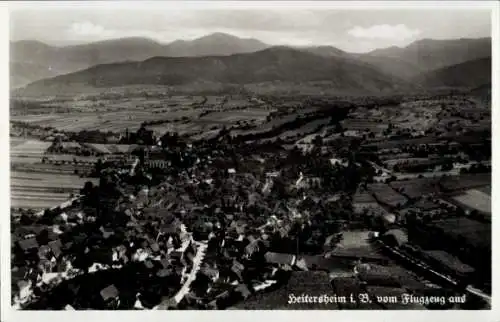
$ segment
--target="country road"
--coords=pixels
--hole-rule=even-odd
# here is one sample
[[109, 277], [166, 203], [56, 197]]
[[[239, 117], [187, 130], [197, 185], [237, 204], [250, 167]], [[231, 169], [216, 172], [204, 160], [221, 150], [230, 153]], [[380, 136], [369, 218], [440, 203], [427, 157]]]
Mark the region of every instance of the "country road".
[[139, 159], [137, 157], [131, 167], [130, 171], [130, 175], [133, 176], [135, 175], [135, 169], [139, 163]]
[[[200, 242], [193, 241], [197, 247], [197, 251], [194, 259], [193, 260], [193, 266], [190, 272], [188, 277], [185, 282], [181, 288], [174, 297], [176, 303], [179, 303], [190, 290], [190, 284], [194, 281], [199, 270], [207, 248], [207, 244]], [[167, 308], [164, 306], [168, 305], [169, 300], [165, 300], [152, 309], [157, 310], [161, 310]]]

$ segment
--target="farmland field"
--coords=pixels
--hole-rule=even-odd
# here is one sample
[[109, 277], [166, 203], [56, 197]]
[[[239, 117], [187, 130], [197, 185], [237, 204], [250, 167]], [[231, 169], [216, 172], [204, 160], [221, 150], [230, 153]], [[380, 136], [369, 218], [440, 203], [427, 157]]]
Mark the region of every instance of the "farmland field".
[[418, 179], [414, 179], [402, 181], [394, 181], [389, 184], [394, 190], [399, 191], [404, 195], [412, 199], [421, 197], [422, 196], [436, 191], [435, 185], [437, 184], [437, 180], [432, 178], [422, 178]]
[[[28, 111], [16, 110], [11, 116], [12, 121], [22, 122], [40, 126], [54, 128], [58, 130], [75, 132], [85, 130], [96, 130], [116, 132], [122, 132], [126, 130], [135, 131], [140, 127], [141, 123], [160, 120], [173, 121], [185, 118], [191, 121], [198, 120], [201, 113], [205, 110], [211, 111], [215, 108], [223, 106], [226, 111], [221, 114], [217, 112], [207, 114], [205, 122], [214, 125], [222, 123], [232, 124], [240, 120], [263, 120], [268, 114], [270, 110], [251, 107], [256, 105], [244, 97], [203, 96], [174, 96], [172, 97], [156, 98], [142, 97], [115, 99], [100, 98], [90, 99], [86, 98], [48, 103], [41, 103], [39, 107]], [[154, 126], [154, 130], [160, 132], [164, 130], [165, 126]], [[58, 109], [65, 109], [65, 113], [57, 113]]]
[[210, 129], [214, 126], [219, 129], [221, 126], [214, 125], [213, 123], [204, 124], [200, 124], [196, 121], [194, 122], [178, 123], [167, 123], [155, 125], [150, 125], [145, 128], [150, 129], [148, 130], [153, 130], [156, 135], [162, 135], [166, 132], [176, 132], [180, 135], [197, 133], [202, 131], [206, 131]]
[[367, 130], [376, 132], [378, 131], [382, 131], [386, 129], [387, 129], [387, 123], [383, 124], [385, 123], [378, 122], [374, 120], [354, 119], [347, 119], [341, 122], [341, 123], [344, 130], [354, 130], [363, 131]]
[[490, 173], [485, 174], [470, 174], [443, 178], [440, 183], [445, 189], [450, 190], [455, 190], [468, 189], [482, 187], [486, 186], [490, 186], [492, 178]]
[[248, 109], [229, 111], [224, 111], [211, 113], [200, 118], [204, 120], [209, 120], [215, 123], [219, 122], [228, 123], [235, 123], [239, 121], [247, 121], [251, 120], [264, 121], [269, 114], [269, 111], [260, 109], [254, 109], [246, 108]]
[[47, 149], [51, 144], [51, 142], [45, 142], [37, 140], [32, 139], [21, 141], [20, 137], [10, 141], [16, 145], [11, 146], [11, 152], [10, 150], [11, 155], [18, 155], [35, 156], [42, 155]]
[[11, 137], [10, 140], [10, 148], [11, 150], [15, 147], [20, 145], [26, 142], [27, 141], [23, 138], [17, 137]]
[[62, 175], [56, 176], [39, 173], [25, 172], [11, 171], [11, 187], [44, 187], [65, 188], [69, 188], [78, 189], [82, 188], [86, 181], [94, 181], [94, 183], [98, 183], [96, 179], [82, 178], [77, 177], [79, 176], [67, 175]]
[[11, 171], [34, 172], [44, 173], [61, 174], [69, 174], [73, 175], [75, 173], [75, 169], [79, 173], [89, 172], [94, 168], [92, 165], [80, 164], [75, 165], [73, 164], [58, 164], [58, 165], [47, 163], [35, 163], [31, 164], [21, 163], [15, 163], [11, 165]]
[[389, 185], [385, 184], [371, 184], [368, 186], [368, 190], [373, 192], [377, 200], [392, 206], [402, 205], [407, 202], [407, 198], [393, 190]]
[[489, 195], [475, 189], [471, 189], [466, 191], [466, 192], [457, 196], [453, 197], [453, 199], [460, 204], [464, 205], [469, 208], [475, 209], [483, 213], [491, 214], [491, 198]]
[[59, 175], [19, 171], [11, 171], [11, 181], [10, 185], [11, 189], [11, 207], [17, 207], [39, 209], [55, 206], [60, 203], [68, 199], [71, 192], [78, 193], [83, 186], [85, 182], [90, 181], [97, 185], [98, 181], [95, 179], [87, 178], [83, 178], [73, 175]]
[[369, 231], [347, 231], [342, 233], [343, 236], [341, 242], [336, 246], [343, 249], [350, 248], [371, 247], [369, 241]]
[[279, 137], [283, 139], [286, 139], [292, 137], [297, 137], [302, 138], [307, 135], [314, 132], [328, 124], [330, 120], [327, 118], [328, 119], [323, 119], [315, 120], [304, 125], [294, 130], [286, 131], [282, 133]]
[[47, 149], [51, 144], [50, 142], [45, 142], [33, 139], [27, 140], [23, 138], [12, 138], [11, 136], [10, 141], [11, 146], [10, 149], [10, 160], [11, 164], [18, 163], [26, 163], [31, 164], [35, 163], [40, 162], [43, 155]]
[[90, 148], [96, 152], [99, 153], [107, 154], [120, 153], [127, 153], [131, 150], [132, 146], [131, 145], [123, 144], [105, 144], [87, 143], [83, 144], [83, 145]]
[[486, 194], [490, 196], [491, 196], [491, 187], [489, 184], [488, 186], [480, 187], [482, 188], [478, 188], [475, 190], [481, 191], [481, 192]]

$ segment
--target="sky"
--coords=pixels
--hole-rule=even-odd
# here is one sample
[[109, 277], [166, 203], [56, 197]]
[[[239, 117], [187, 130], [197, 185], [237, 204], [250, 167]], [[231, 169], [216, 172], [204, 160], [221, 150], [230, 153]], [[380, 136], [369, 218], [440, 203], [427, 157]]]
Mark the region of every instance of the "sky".
[[13, 9], [10, 14], [10, 40], [37, 40], [57, 46], [128, 37], [147, 37], [162, 43], [166, 43], [179, 39], [190, 40], [215, 32], [222, 32], [245, 38], [255, 38], [272, 45], [291, 45], [295, 46], [324, 45], [332, 45], [349, 52], [366, 52], [379, 48], [394, 46], [405, 46], [416, 40], [426, 38], [445, 39], [491, 37], [491, 21], [490, 10], [485, 8], [459, 8], [415, 9], [401, 8], [383, 9], [379, 7], [372, 10], [362, 9], [340, 9], [321, 7], [300, 8], [252, 7], [244, 9], [229, 6], [201, 9], [194, 6], [168, 5], [162, 6], [157, 2], [154, 6], [140, 5], [136, 2], [109, 3], [105, 1], [91, 4], [65, 5], [58, 4], [42, 6], [36, 3]]

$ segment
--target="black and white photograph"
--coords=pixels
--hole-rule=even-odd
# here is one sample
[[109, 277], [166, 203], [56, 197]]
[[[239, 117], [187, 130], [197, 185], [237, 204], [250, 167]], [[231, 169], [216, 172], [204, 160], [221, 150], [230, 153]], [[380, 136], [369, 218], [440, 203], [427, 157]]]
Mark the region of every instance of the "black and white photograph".
[[8, 278], [1, 281], [11, 292], [2, 294], [7, 311], [118, 310], [492, 310], [492, 142], [493, 52], [497, 51], [493, 35], [495, 2], [482, 2], [466, 7], [455, 3], [406, 7], [398, 3], [375, 6], [297, 5], [284, 1], [273, 5], [220, 2], [200, 6], [158, 1], [145, 5], [138, 1], [41, 2], [9, 4], [8, 59], [8, 142], [2, 154], [9, 157], [9, 215], [1, 219], [10, 243], [1, 247]]

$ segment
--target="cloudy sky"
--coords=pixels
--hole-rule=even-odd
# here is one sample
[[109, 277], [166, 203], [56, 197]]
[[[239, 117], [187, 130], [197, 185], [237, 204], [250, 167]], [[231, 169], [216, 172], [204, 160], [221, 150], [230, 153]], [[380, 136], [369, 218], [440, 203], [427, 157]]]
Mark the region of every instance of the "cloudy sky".
[[214, 7], [202, 9], [191, 6], [161, 5], [157, 2], [154, 6], [142, 5], [132, 2], [120, 3], [93, 2], [92, 4], [68, 5], [46, 5], [32, 4], [31, 8], [26, 6], [12, 9], [10, 16], [10, 32], [11, 40], [37, 40], [54, 45], [64, 45], [135, 36], [146, 37], [165, 43], [180, 39], [192, 39], [214, 32], [222, 32], [245, 38], [255, 38], [270, 44], [300, 45], [332, 45], [349, 52], [364, 52], [379, 48], [394, 46], [404, 46], [418, 39], [427, 38], [442, 39], [488, 37], [491, 32], [490, 10], [477, 8], [404, 9], [400, 8], [369, 10], [364, 9], [298, 8], [226, 8]]

